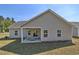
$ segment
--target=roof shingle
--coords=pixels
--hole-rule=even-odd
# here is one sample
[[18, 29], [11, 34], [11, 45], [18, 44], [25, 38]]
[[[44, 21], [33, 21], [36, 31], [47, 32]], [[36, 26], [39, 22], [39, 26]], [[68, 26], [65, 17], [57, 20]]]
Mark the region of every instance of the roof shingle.
[[28, 21], [19, 21], [15, 23], [8, 27], [11, 28], [19, 28]]

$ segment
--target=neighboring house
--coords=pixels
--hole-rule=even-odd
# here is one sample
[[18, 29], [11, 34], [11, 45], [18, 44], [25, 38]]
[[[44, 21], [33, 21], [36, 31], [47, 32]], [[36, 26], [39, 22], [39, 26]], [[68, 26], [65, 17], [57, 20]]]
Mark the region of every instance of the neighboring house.
[[79, 37], [79, 22], [72, 22], [73, 25], [75, 25], [75, 27], [73, 27], [73, 36], [75, 37]]
[[14, 23], [10, 26], [9, 26], [10, 38], [21, 38], [21, 26], [27, 22], [25, 21], [20, 21], [16, 23]]
[[24, 43], [31, 43], [35, 42], [50, 41], [61, 41], [70, 40], [68, 41], [72, 40], [72, 24], [68, 22], [63, 18], [57, 14], [53, 11], [49, 9], [44, 12], [33, 18], [28, 21], [24, 21], [15, 23], [9, 27], [10, 37], [11, 38], [21, 38], [21, 42]]

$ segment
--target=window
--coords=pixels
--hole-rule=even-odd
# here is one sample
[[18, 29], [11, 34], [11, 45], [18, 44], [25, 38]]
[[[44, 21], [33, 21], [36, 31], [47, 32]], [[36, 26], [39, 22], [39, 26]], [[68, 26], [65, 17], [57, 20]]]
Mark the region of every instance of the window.
[[39, 34], [38, 30], [35, 30], [34, 34], [33, 32], [33, 37], [38, 37], [38, 32]]
[[61, 30], [57, 30], [57, 37], [61, 37]]
[[48, 33], [48, 30], [44, 30], [44, 33]]
[[44, 30], [44, 37], [48, 37], [48, 30]]
[[28, 31], [28, 35], [31, 35], [31, 31]]
[[18, 35], [18, 31], [15, 31], [15, 35]]
[[35, 33], [33, 33], [33, 37], [37, 37], [39, 36]]

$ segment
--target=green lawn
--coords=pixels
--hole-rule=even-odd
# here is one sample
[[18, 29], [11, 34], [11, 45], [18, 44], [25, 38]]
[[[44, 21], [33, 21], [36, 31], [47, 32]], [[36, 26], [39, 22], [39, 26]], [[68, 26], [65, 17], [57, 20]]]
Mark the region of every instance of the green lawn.
[[13, 39], [15, 40], [10, 39], [12, 40], [8, 39], [10, 40], [0, 40], [0, 55], [16, 55], [14, 54], [19, 55], [34, 55], [38, 54], [43, 55], [64, 55], [62, 54], [68, 55], [75, 54], [73, 55], [79, 54], [79, 39], [77, 38], [78, 39], [74, 38], [73, 41], [73, 43], [71, 44], [67, 42], [49, 42], [45, 43], [47, 42], [39, 43], [27, 43], [29, 44], [25, 43], [21, 44], [19, 40]]
[[24, 43], [26, 44], [22, 44], [18, 41], [14, 40], [0, 40], [0, 55], [10, 54], [14, 54], [27, 55], [32, 55], [39, 54], [46, 55], [59, 54], [68, 54], [66, 55], [71, 54], [79, 54], [79, 40], [77, 39], [72, 39], [74, 40], [74, 44], [68, 44], [67, 42], [63, 42], [62, 44], [62, 42], [54, 43], [53, 42], [47, 43], [35, 43], [29, 44], [31, 43], [28, 44]]

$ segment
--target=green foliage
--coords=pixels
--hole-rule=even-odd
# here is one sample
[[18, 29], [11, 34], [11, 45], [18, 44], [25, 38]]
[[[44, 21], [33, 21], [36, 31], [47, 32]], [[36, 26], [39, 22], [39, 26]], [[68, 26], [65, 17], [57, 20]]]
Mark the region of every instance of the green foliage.
[[12, 18], [12, 23], [15, 23], [14, 18]]
[[2, 16], [0, 16], [0, 32], [8, 32], [9, 31], [8, 27], [12, 24], [15, 23], [14, 18], [8, 18], [10, 17], [5, 18]]
[[2, 16], [0, 16], [0, 32], [4, 32], [3, 27], [4, 21], [4, 17]]

